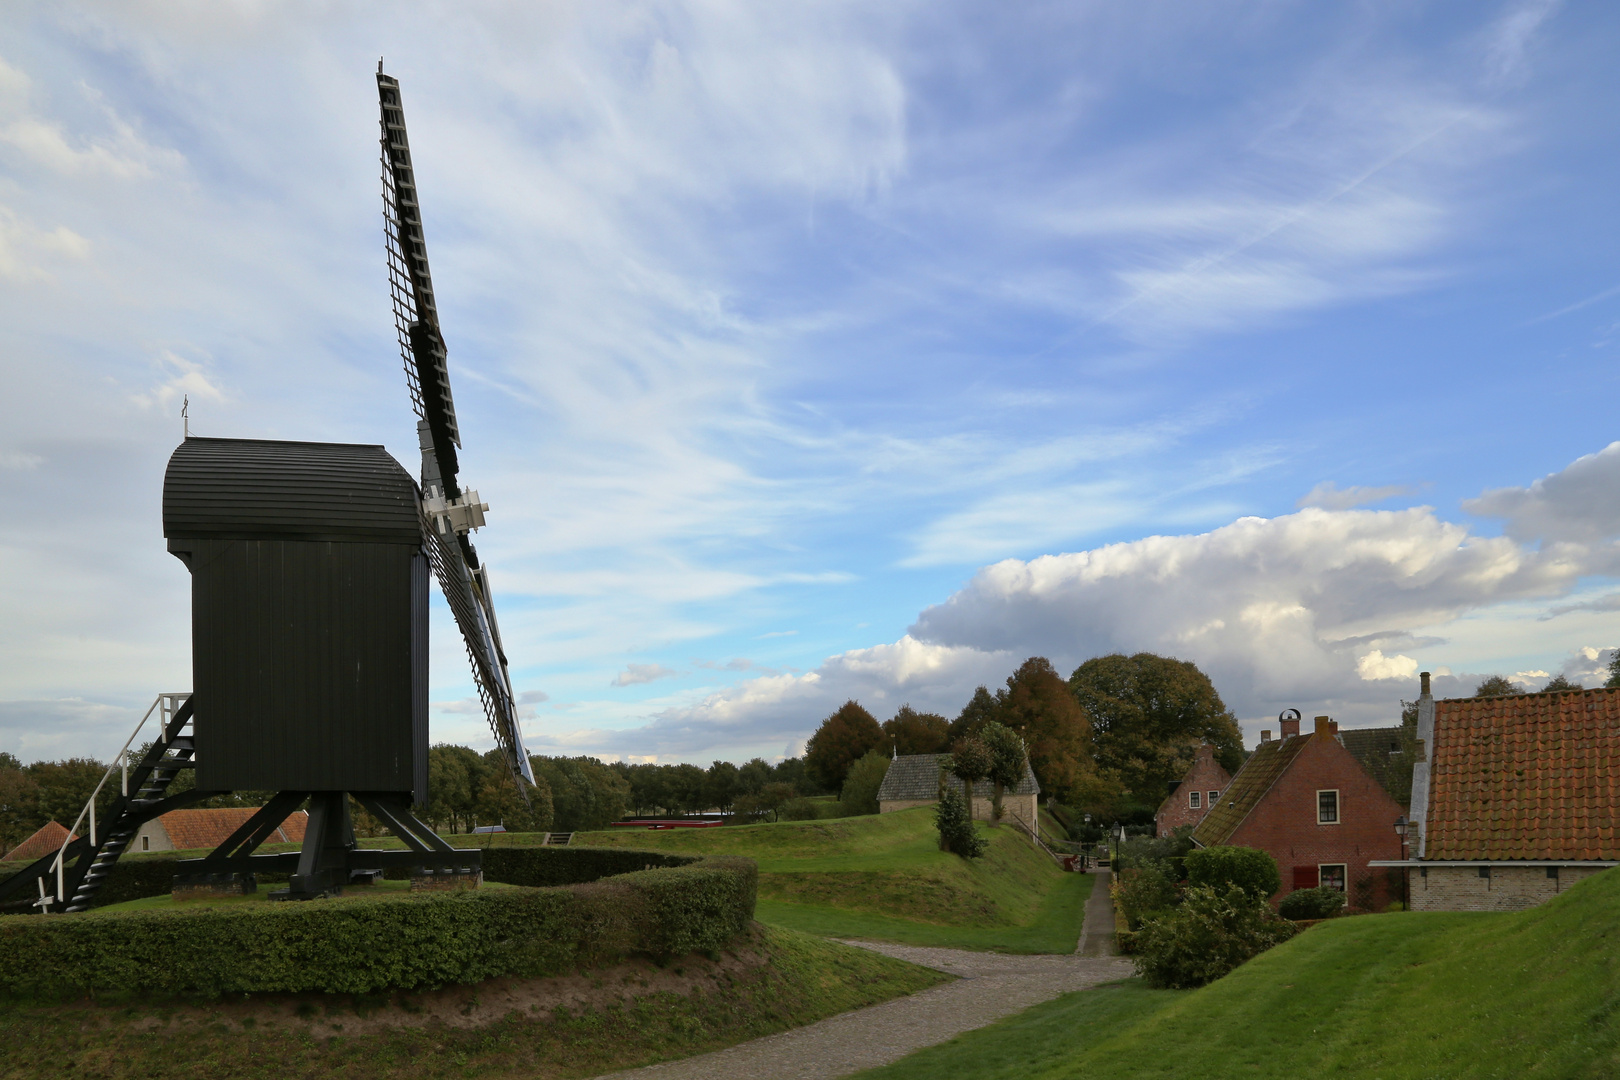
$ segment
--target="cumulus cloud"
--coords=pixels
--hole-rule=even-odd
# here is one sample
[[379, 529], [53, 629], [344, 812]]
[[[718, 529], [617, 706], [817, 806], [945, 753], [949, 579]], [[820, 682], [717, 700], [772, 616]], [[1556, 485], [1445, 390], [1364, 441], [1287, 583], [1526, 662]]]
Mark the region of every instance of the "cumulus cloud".
[[532, 705], [545, 702], [550, 699], [548, 694], [543, 691], [536, 690], [522, 691], [518, 694], [517, 701], [518, 705]]
[[1353, 486], [1340, 490], [1333, 481], [1322, 481], [1299, 500], [1296, 506], [1300, 508], [1315, 507], [1330, 510], [1344, 510], [1379, 502], [1389, 498], [1410, 493], [1411, 489], [1402, 485], [1393, 485], [1377, 487]]
[[1564, 469], [1536, 481], [1527, 487], [1509, 487], [1491, 490], [1462, 504], [1465, 511], [1478, 516], [1503, 519], [1506, 534], [1522, 541], [1564, 541], [1588, 544], [1620, 536], [1620, 442], [1614, 442], [1595, 454], [1585, 455]]
[[613, 679], [611, 685], [618, 687], [624, 687], [649, 683], [660, 679], [678, 676], [680, 672], [655, 664], [647, 664], [629, 663], [625, 670]]

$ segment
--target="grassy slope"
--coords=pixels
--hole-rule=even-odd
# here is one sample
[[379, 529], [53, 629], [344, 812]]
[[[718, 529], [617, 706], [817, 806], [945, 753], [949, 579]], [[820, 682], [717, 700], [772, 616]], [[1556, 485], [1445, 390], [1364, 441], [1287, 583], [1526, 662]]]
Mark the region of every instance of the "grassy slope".
[[[1189, 1076], [1267, 1078], [1328, 1075], [1396, 1080], [1439, 1078], [1590, 1078], [1620, 1076], [1620, 874], [1609, 872], [1588, 880], [1542, 907], [1514, 914], [1410, 913], [1357, 917], [1322, 924], [1210, 986], [1194, 992], [1151, 991], [1134, 984], [1068, 996], [865, 1076], [894, 1080], [972, 1076], [979, 1080], [1091, 1077], [1127, 1080]], [[969, 1059], [981, 1067], [962, 1070]]]
[[770, 953], [771, 964], [747, 978], [716, 979], [713, 990], [692, 995], [661, 994], [629, 1001], [622, 1006], [533, 1016], [516, 1013], [483, 1028], [461, 1029], [437, 1023], [421, 1027], [393, 1027], [350, 1036], [342, 1033], [344, 1016], [377, 1005], [333, 995], [318, 1006], [327, 1035], [314, 1036], [307, 1025], [228, 1020], [172, 1025], [164, 1006], [117, 1007], [0, 1005], [0, 1079], [51, 1075], [150, 1080], [185, 1077], [231, 1077], [246, 1080], [324, 1080], [335, 1075], [354, 1080], [431, 1080], [466, 1077], [556, 1078], [586, 1076], [709, 1051], [926, 988], [949, 978], [936, 972], [786, 930], [765, 927], [760, 945]]
[[985, 858], [969, 861], [938, 850], [931, 809], [921, 808], [897, 813], [820, 821], [676, 830], [618, 830], [578, 835], [576, 843], [685, 852], [744, 855], [757, 860], [761, 872], [759, 917], [765, 921], [828, 936], [901, 941], [906, 943], [1027, 952], [1066, 952], [1074, 949], [1091, 880], [1084, 875], [1065, 874], [1010, 827], [980, 829], [991, 845]]

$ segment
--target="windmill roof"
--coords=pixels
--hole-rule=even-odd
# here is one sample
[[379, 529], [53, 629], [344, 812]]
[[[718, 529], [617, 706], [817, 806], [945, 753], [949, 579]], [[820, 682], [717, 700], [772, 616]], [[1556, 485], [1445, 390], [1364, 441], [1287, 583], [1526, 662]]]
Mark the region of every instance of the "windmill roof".
[[172, 453], [165, 475], [163, 494], [164, 536], [173, 539], [275, 539], [420, 544], [421, 530], [417, 488], [410, 474], [379, 445], [203, 438], [188, 438]]
[[1589, 690], [1436, 701], [1430, 792], [1424, 859], [1535, 859], [1609, 860], [1620, 858], [1620, 714], [1620, 689]]
[[70, 840], [69, 829], [52, 819], [5, 854], [4, 858], [8, 860], [35, 860], [60, 849], [64, 841]]
[[[899, 755], [892, 760], [877, 795], [879, 801], [935, 800], [938, 796], [939, 763], [948, 754], [924, 754], [920, 755]], [[1024, 776], [1018, 785], [1003, 793], [1016, 795], [1039, 794], [1040, 788], [1026, 759]], [[989, 799], [993, 794], [993, 784], [982, 780], [974, 783], [974, 797]]]
[[1296, 735], [1263, 743], [1249, 756], [1217, 802], [1193, 831], [1191, 839], [1204, 846], [1223, 845], [1288, 768], [1313, 736]]
[[[232, 807], [173, 810], [158, 819], [175, 850], [215, 849], [259, 810], [254, 807]], [[299, 809], [291, 813], [267, 839], [266, 843], [289, 842], [303, 842], [308, 813]]]

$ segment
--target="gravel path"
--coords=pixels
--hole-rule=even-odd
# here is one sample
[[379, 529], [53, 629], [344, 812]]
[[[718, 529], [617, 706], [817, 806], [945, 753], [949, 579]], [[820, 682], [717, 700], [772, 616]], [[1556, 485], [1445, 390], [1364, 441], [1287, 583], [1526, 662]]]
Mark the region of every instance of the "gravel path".
[[[617, 1073], [613, 1077], [663, 1080], [830, 1080], [886, 1063], [1068, 992], [1131, 976], [1131, 963], [1099, 951], [1085, 955], [1016, 955], [851, 941], [846, 943], [959, 976], [956, 981], [912, 995], [704, 1055]], [[1112, 950], [1113, 922], [1106, 875], [1098, 875], [1085, 915], [1081, 947]]]

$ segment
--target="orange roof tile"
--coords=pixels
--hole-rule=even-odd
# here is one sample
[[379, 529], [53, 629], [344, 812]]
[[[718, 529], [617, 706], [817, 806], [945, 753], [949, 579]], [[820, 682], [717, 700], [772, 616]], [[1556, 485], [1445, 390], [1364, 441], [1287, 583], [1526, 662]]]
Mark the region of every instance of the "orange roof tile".
[[69, 837], [69, 831], [57, 821], [53, 820], [48, 822], [34, 833], [6, 853], [4, 858], [8, 860], [34, 860], [57, 851]]
[[[260, 808], [242, 807], [238, 808], [214, 808], [174, 810], [164, 814], [158, 819], [176, 850], [212, 849], [222, 844]], [[301, 810], [292, 813], [267, 839], [267, 843], [303, 841], [308, 814]]]
[[1437, 701], [1436, 706], [1425, 859], [1538, 859], [1607, 860], [1620, 858], [1614, 830], [1620, 815], [1620, 688]]

